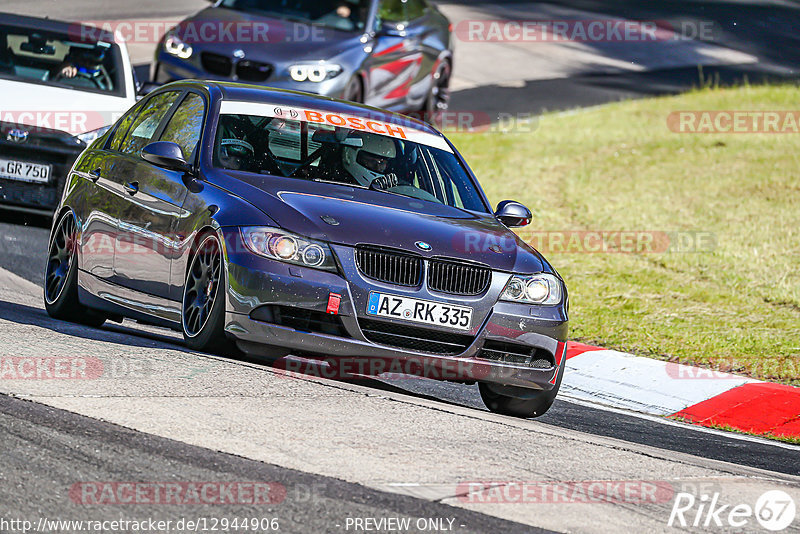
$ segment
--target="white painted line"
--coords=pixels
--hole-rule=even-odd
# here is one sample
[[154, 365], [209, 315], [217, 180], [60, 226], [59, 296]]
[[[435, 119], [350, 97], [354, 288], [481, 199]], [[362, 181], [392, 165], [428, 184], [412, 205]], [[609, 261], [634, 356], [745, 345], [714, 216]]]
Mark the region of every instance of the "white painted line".
[[589, 351], [568, 360], [561, 391], [565, 394], [578, 398], [657, 415], [669, 415], [749, 382], [758, 382], [747, 378], [680, 378], [696, 376], [697, 369], [690, 367], [631, 355], [612, 350]]

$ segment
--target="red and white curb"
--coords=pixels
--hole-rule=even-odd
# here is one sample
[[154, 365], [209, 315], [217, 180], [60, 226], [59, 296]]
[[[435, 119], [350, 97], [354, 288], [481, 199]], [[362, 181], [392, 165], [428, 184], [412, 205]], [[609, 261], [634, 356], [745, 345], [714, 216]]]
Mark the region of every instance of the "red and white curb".
[[623, 409], [682, 420], [708, 427], [727, 427], [756, 434], [800, 438], [800, 388], [766, 382], [715, 371], [642, 357], [574, 342], [568, 342], [567, 362], [561, 390], [563, 396]]

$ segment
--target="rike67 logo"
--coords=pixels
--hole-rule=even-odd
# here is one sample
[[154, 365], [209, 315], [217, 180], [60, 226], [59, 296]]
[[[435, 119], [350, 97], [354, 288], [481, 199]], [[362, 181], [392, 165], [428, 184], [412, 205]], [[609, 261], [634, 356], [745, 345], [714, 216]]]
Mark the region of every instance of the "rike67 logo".
[[668, 522], [669, 527], [699, 527], [707, 529], [728, 529], [735, 528], [750, 532], [760, 527], [768, 531], [777, 532], [784, 530], [791, 526], [796, 516], [796, 504], [790, 495], [780, 490], [772, 490], [764, 493], [756, 501], [754, 507], [747, 503], [733, 504], [724, 504], [720, 499], [720, 493], [704, 494], [698, 497], [693, 494], [684, 492], [677, 493]]

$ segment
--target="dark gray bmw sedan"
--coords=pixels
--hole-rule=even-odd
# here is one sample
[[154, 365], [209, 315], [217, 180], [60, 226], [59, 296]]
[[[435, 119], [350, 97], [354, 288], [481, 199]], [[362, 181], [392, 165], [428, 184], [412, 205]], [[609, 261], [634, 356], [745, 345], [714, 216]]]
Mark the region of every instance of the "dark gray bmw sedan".
[[72, 167], [52, 229], [44, 292], [46, 309], [53, 317], [95, 325], [125, 317], [181, 330], [190, 349], [222, 353], [242, 352], [279, 361], [318, 358], [350, 375], [379, 375], [388, 371], [479, 385], [482, 397], [491, 411], [524, 417], [541, 415], [550, 407], [558, 390], [565, 367], [568, 299], [564, 281], [546, 260], [508, 228], [530, 223], [530, 210], [515, 202], [503, 201], [494, 213], [474, 176], [456, 149], [443, 135], [422, 122], [369, 107], [306, 94], [221, 82], [176, 82], [149, 94], [87, 148]]

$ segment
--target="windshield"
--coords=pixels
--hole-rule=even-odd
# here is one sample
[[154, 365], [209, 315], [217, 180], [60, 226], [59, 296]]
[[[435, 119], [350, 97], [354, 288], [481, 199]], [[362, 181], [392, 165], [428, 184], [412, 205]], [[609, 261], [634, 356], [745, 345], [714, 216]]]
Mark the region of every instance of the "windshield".
[[0, 77], [34, 83], [69, 87], [80, 90], [125, 96], [122, 80], [119, 49], [115, 44], [102, 41], [72, 40], [69, 35], [46, 33], [37, 30], [0, 25]]
[[[346, 120], [357, 128], [339, 127], [327, 124], [248, 114], [222, 114], [219, 119], [213, 155], [213, 165], [219, 168], [368, 188], [459, 208], [486, 213], [486, 208], [472, 180], [449, 147], [435, 147], [409, 140], [411, 131], [397, 128], [406, 138], [363, 131], [365, 122], [374, 131], [391, 130], [392, 126], [377, 122], [352, 118]], [[418, 136], [430, 137], [441, 142], [441, 138], [417, 131]], [[308, 114], [323, 116], [314, 111]]]
[[221, 5], [228, 8], [248, 12], [255, 12], [279, 18], [307, 23], [317, 24], [348, 32], [359, 32], [365, 30], [369, 9], [369, 0], [224, 0]]

